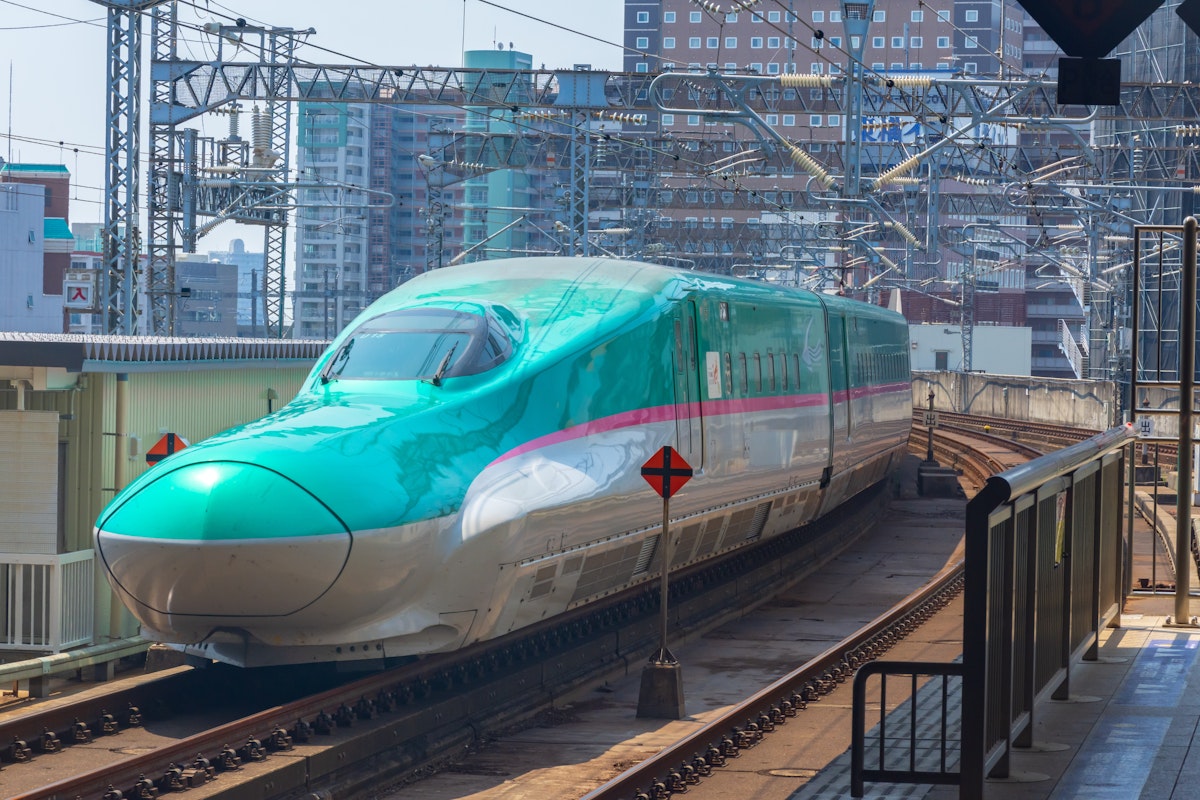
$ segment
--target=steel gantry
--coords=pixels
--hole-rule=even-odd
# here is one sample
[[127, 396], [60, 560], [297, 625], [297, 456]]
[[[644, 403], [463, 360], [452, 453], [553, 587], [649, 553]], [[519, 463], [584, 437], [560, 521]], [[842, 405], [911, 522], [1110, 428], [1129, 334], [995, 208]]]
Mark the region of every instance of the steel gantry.
[[101, 294], [105, 330], [110, 333], [134, 334], [138, 332], [138, 310], [140, 243], [139, 183], [141, 84], [141, 38], [143, 12], [165, 0], [92, 0], [107, 8], [106, 127], [104, 206]]
[[[805, 249], [804, 260], [836, 269], [863, 263], [867, 278], [922, 279], [947, 268], [942, 230], [971, 221], [1035, 223], [1020, 259], [1055, 253], [1048, 231], [1058, 222], [1103, 219], [1105, 204], [1139, 217], [1132, 205], [1162, 205], [1200, 172], [1186, 133], [1142, 156], [1164, 187], [1111, 205], [1101, 199], [1139, 170], [1132, 136], [1096, 143], [1086, 137], [1103, 125], [1183, 126], [1196, 120], [1200, 86], [1126, 84], [1121, 107], [1061, 115], [1054, 100], [1054, 84], [1038, 80], [992, 80], [936, 74], [892, 78], [874, 73], [840, 76], [719, 74], [703, 71], [622, 74], [579, 70], [496, 70], [299, 63], [294, 47], [309, 31], [236, 25], [206, 25], [200, 35], [215, 37], [216, 57], [207, 61], [179, 58], [176, 3], [95, 0], [110, 9], [108, 173], [106, 177], [106, 316], [111, 330], [137, 330], [138, 221], [137, 137], [139, 17], [149, 11], [154, 19], [146, 293], [150, 331], [168, 333], [173, 319], [174, 255], [226, 218], [266, 226], [268, 329], [282, 333], [287, 212], [301, 183], [288, 175], [291, 101], [448, 106], [513, 120], [530, 111], [561, 112], [561, 129], [550, 122], [502, 133], [452, 135], [434, 155], [438, 161], [494, 169], [546, 164], [548, 152], [566, 174], [564, 252], [586, 252], [598, 240], [588, 228], [597, 210], [618, 206], [631, 236], [622, 253], [668, 257], [704, 268], [729, 269], [748, 253], [764, 260]], [[856, 133], [833, 143], [784, 138], [767, 121], [771, 115], [853, 114]], [[254, 142], [207, 139], [177, 126], [202, 114], [245, 107], [256, 103]], [[657, 133], [655, 115], [664, 111], [708, 120], [695, 134]], [[600, 131], [600, 113], [651, 115], [646, 133], [618, 125]], [[757, 224], [715, 222], [716, 212], [757, 205]], [[837, 236], [809, 236], [815, 223], [840, 225]], [[696, 208], [700, 226], [664, 215]], [[836, 240], [855, 250], [854, 256], [831, 257]], [[439, 231], [429, 261], [443, 264]], [[751, 121], [734, 136], [724, 123]], [[441, 213], [429, 217], [431, 236]], [[1082, 188], [1063, 188], [1064, 176]]]
[[195, 129], [181, 129], [179, 125], [203, 112], [180, 101], [177, 70], [186, 68], [177, 53], [180, 26], [174, 1], [153, 8], [150, 125], [151, 146], [149, 170], [147, 300], [150, 311], [149, 332], [174, 335], [178, 290], [174, 265], [178, 251], [193, 252], [202, 229], [197, 218], [204, 215], [218, 221], [229, 219], [264, 227], [264, 286], [267, 336], [278, 337], [283, 334], [287, 222], [294, 187], [290, 172], [290, 105], [274, 98], [290, 76], [286, 67], [293, 59], [297, 39], [312, 32], [285, 28], [267, 28], [245, 25], [214, 25], [205, 30], [216, 36], [217, 58], [223, 60], [226, 49], [256, 54], [263, 67], [260, 76], [264, 88], [263, 107], [252, 109], [252, 140], [244, 142], [236, 132], [240, 104], [232, 103], [224, 109], [234, 122], [230, 137], [217, 147], [209, 140], [201, 141]]

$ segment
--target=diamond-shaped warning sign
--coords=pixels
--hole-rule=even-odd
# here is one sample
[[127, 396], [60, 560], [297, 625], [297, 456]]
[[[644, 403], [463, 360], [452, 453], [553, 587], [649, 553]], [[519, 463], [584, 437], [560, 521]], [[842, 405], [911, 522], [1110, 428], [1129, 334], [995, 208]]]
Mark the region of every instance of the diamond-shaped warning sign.
[[665, 446], [646, 461], [641, 470], [642, 477], [665, 499], [669, 498], [691, 479], [694, 471], [678, 452], [669, 446]]

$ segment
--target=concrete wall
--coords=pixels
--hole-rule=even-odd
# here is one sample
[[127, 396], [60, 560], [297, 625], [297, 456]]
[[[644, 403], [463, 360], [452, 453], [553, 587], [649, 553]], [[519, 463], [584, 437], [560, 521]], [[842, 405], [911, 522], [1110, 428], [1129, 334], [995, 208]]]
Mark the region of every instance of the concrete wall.
[[1115, 383], [1104, 381], [1071, 380], [984, 374], [967, 374], [952, 372], [914, 372], [912, 382], [914, 407], [927, 409], [929, 391], [934, 390], [934, 409], [1019, 420], [1045, 422], [1098, 430], [1105, 430], [1120, 423], [1117, 399], [1118, 393]]

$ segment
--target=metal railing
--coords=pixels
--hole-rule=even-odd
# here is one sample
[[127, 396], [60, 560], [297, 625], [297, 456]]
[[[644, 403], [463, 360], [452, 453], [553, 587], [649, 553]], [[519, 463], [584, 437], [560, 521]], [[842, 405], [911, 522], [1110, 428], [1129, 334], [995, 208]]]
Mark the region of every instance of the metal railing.
[[[962, 697], [963, 663], [899, 661], [877, 661], [860, 666], [853, 681], [851, 768], [851, 797], [863, 797], [866, 781], [917, 784], [959, 784], [959, 773], [953, 769], [961, 759], [961, 727], [952, 720], [962, 715], [951, 713]], [[879, 677], [879, 718], [870, 738], [866, 729], [867, 690], [875, 676]], [[888, 677], [905, 678], [907, 697], [892, 714], [888, 712]], [[871, 767], [867, 765], [869, 738], [873, 740]], [[921, 677], [934, 678], [921, 688]]]
[[0, 596], [4, 600], [3, 617], [0, 621], [0, 650], [57, 653], [67, 648], [91, 643], [93, 639], [94, 579], [93, 550], [53, 555], [28, 555], [0, 554]]
[[[851, 796], [862, 797], [864, 780], [904, 783], [958, 783], [960, 799], [981, 799], [986, 777], [1007, 778], [1012, 747], [1031, 745], [1037, 703], [1068, 697], [1072, 663], [1096, 658], [1100, 630], [1117, 616], [1128, 589], [1123, 570], [1126, 544], [1122, 531], [1126, 446], [1135, 438], [1132, 426], [1126, 425], [993, 476], [967, 506], [962, 664], [942, 665], [876, 662], [860, 678], [865, 683], [873, 674], [910, 676], [912, 687], [911, 713], [914, 718], [931, 701], [917, 701], [917, 676], [941, 676], [943, 696], [953, 692], [947, 677], [961, 674], [961, 737], [945, 717], [935, 726], [911, 727], [909, 737], [878, 735], [878, 762], [869, 772], [865, 767], [865, 691], [861, 696], [856, 675], [852, 751]], [[917, 752], [959, 755], [956, 773], [952, 757], [915, 762]], [[945, 716], [955, 704], [943, 699], [935, 707]]]
[[1057, 319], [1059, 346], [1070, 363], [1077, 378], [1085, 377], [1087, 370], [1087, 354], [1071, 332], [1071, 326], [1062, 319]]

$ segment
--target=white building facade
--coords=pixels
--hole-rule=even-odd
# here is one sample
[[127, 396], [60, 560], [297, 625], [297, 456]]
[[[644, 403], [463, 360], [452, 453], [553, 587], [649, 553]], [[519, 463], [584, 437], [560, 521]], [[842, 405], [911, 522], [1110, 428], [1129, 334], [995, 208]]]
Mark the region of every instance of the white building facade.
[[49, 295], [44, 293], [43, 278], [46, 247], [44, 227], [45, 191], [43, 187], [26, 184], [0, 184], [0, 330], [30, 332], [62, 333], [64, 328], [63, 294]]

